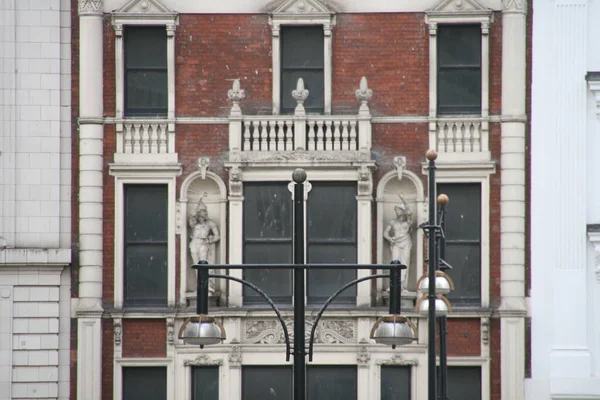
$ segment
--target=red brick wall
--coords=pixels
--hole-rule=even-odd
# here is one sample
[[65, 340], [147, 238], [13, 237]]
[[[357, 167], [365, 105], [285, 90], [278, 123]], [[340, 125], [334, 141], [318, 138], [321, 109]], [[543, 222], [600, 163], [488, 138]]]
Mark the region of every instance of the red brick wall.
[[[447, 318], [447, 354], [449, 357], [458, 356], [481, 356], [481, 327], [479, 319]], [[436, 329], [436, 350], [439, 355], [439, 329]]]
[[123, 357], [166, 357], [166, 321], [163, 319], [123, 319], [123, 324], [122, 328], [123, 336], [122, 341]]
[[103, 333], [102, 340], [102, 351], [103, 355], [102, 360], [102, 383], [101, 387], [102, 391], [102, 400], [112, 400], [113, 396], [113, 365], [114, 365], [112, 357], [114, 353], [114, 327], [112, 319], [103, 319], [102, 322]]

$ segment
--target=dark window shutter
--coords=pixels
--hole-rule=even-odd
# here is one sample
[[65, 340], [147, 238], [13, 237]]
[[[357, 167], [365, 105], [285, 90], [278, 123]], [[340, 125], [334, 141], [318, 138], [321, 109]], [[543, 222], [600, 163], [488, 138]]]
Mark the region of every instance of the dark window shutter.
[[123, 400], [167, 400], [166, 367], [123, 367], [122, 372], [122, 386]]
[[201, 367], [196, 367], [192, 368], [192, 400], [219, 400], [219, 366], [203, 366]]
[[124, 79], [125, 83], [125, 116], [166, 116], [168, 105], [167, 60], [167, 36], [165, 27], [147, 27], [127, 26], [124, 33], [125, 63]]
[[125, 286], [124, 300], [125, 306], [167, 306], [167, 262], [168, 198], [166, 185], [125, 185], [125, 240], [124, 244], [125, 262], [124, 280]]
[[481, 25], [441, 25], [438, 29], [437, 37], [438, 65], [438, 91], [437, 95], [438, 107], [438, 114], [481, 114]]
[[313, 400], [328, 400], [332, 399], [357, 400], [357, 366], [311, 366], [307, 367], [307, 398]]
[[297, 103], [293, 98], [291, 92], [296, 89], [298, 78], [303, 78], [305, 88], [309, 90], [309, 95], [304, 104], [307, 113], [323, 113], [324, 109], [324, 34], [322, 26], [284, 26], [281, 30], [281, 93], [281, 114], [293, 114]]
[[411, 400], [411, 366], [384, 366], [381, 367], [381, 400]]
[[444, 193], [448, 195], [450, 200], [448, 204], [445, 224], [446, 246], [446, 255], [445, 260], [453, 267], [447, 273], [451, 276], [455, 284], [455, 289], [446, 296], [455, 304], [479, 304], [481, 299], [481, 185], [477, 183], [444, 183], [437, 186], [438, 193]]
[[[447, 394], [449, 399], [472, 400], [482, 400], [481, 391], [481, 367], [476, 367], [450, 366], [447, 371]], [[438, 375], [439, 373], [439, 366], [438, 368]]]
[[287, 366], [242, 366], [242, 400], [290, 400], [292, 397], [292, 368]]

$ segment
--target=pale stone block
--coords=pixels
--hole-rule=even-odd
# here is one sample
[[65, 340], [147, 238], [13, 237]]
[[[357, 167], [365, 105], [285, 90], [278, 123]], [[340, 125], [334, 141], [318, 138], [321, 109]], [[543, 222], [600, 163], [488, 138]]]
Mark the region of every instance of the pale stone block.
[[13, 383], [12, 388], [12, 397], [10, 398], [25, 398], [29, 397], [28, 392], [28, 385], [24, 383]]
[[49, 287], [48, 294], [48, 299], [51, 301], [59, 301], [60, 299], [60, 291], [59, 287]]
[[36, 10], [51, 10], [50, 4], [50, 0], [33, 0], [31, 3], [31, 9]]
[[11, 349], [11, 334], [9, 333], [0, 333], [0, 349]]
[[41, 81], [42, 77], [40, 75], [28, 73], [18, 74], [18, 83], [20, 88], [25, 89], [41, 89]]
[[32, 154], [29, 161], [29, 167], [33, 169], [41, 169], [39, 170], [50, 168], [50, 154], [48, 153], [40, 153], [36, 154]]
[[14, 319], [13, 322], [13, 331], [15, 334], [22, 333], [29, 333], [29, 321], [26, 319]]
[[42, 74], [47, 74], [51, 73], [51, 69], [50, 60], [42, 59], [31, 60], [33, 61], [30, 64], [30, 71], [31, 73]]
[[14, 317], [16, 318], [39, 317], [39, 303], [31, 302], [25, 303], [14, 303]]
[[[17, 203], [17, 209], [19, 215], [28, 216], [40, 216], [40, 202], [36, 201], [29, 200], [27, 201], [21, 201]], [[32, 174], [36, 172], [39, 174], [39, 170], [26, 170], [29, 171], [33, 171]], [[22, 170], [20, 175], [26, 175], [26, 173]], [[36, 183], [27, 182], [27, 184], [34, 184]]]
[[38, 119], [44, 120], [55, 121], [60, 120], [61, 110], [61, 108], [57, 105], [55, 106], [51, 105], [49, 106], [40, 106], [40, 118]]
[[58, 56], [56, 57], [48, 60], [50, 65], [50, 73], [57, 75], [57, 79], [61, 80], [64, 77], [61, 75], [60, 64], [60, 59]]
[[[33, 62], [31, 59], [28, 59], [20, 58], [15, 60], [16, 64], [16, 68], [19, 72], [20, 76], [22, 74], [31, 73], [30, 69]], [[10, 75], [12, 77], [11, 78], [8, 83], [11, 83], [10, 88], [14, 88], [16, 87], [15, 83], [17, 82], [16, 76], [13, 71]]]
[[40, 152], [42, 142], [43, 141], [36, 137], [31, 136], [29, 137], [21, 137], [17, 138], [17, 147], [19, 151], [23, 152], [27, 152], [36, 153]]
[[[18, 284], [27, 286], [28, 285], [38, 285], [39, 283], [39, 279], [38, 272], [36, 271], [25, 271], [21, 270], [18, 274]], [[24, 253], [24, 261], [25, 259], [26, 261], [27, 257]]]
[[60, 141], [59, 141], [54, 138], [43, 137], [38, 139], [41, 148], [43, 148], [45, 152], [60, 152]]
[[55, 74], [41, 74], [40, 77], [40, 83], [39, 87], [42, 89], [60, 89], [61, 84], [60, 82], [59, 75]]
[[[70, 338], [68, 334], [66, 334], [61, 333], [58, 337], [59, 344], [58, 347], [59, 350], [70, 350]], [[63, 325], [63, 319], [61, 319], [59, 324]], [[70, 325], [67, 323], [67, 326], [68, 324], [70, 329]]]
[[48, 355], [49, 365], [54, 365], [58, 366], [59, 364], [59, 354], [58, 350], [54, 351], [48, 351]]
[[50, 100], [51, 95], [50, 91], [46, 90], [30, 90], [29, 93], [29, 104], [34, 105], [49, 105], [51, 100], [51, 98]]
[[[71, 104], [71, 91], [69, 90], [60, 90], [60, 104], [63, 106], [70, 106]], [[61, 70], [64, 71], [64, 70], [61, 64]], [[66, 62], [70, 64], [70, 62], [66, 61]]]
[[54, 350], [59, 348], [59, 335], [57, 334], [53, 334], [51, 335], [42, 335], [41, 338], [41, 348], [44, 349]]
[[50, 366], [52, 367], [39, 367], [39, 381], [46, 382], [57, 382], [58, 380], [58, 367], [54, 366]]
[[61, 382], [69, 382], [70, 378], [70, 367], [67, 363], [67, 365], [60, 364], [58, 368], [58, 381]]
[[[41, 215], [49, 217], [59, 217], [60, 213], [59, 212], [59, 201], [44, 201], [39, 203], [41, 203], [41, 212], [40, 210]], [[47, 229], [43, 231], [41, 229], [40, 232], [48, 232], [49, 230]]]
[[15, 350], [37, 350], [41, 349], [41, 336], [36, 334], [22, 334], [20, 335], [15, 335], [13, 338], [13, 346]]
[[32, 333], [30, 334], [39, 333], [52, 333], [49, 328], [49, 319], [41, 318], [35, 318], [37, 319], [32, 319], [28, 320], [28, 324], [26, 333]]
[[50, 362], [50, 355], [53, 351], [41, 350], [38, 350], [34, 351], [29, 351], [28, 357], [29, 365], [54, 365], [54, 364]]
[[29, 34], [30, 32], [29, 41], [34, 42], [47, 42], [51, 39], [49, 39], [50, 28], [46, 27], [39, 26], [36, 26], [29, 28]]
[[70, 365], [70, 356], [69, 352], [63, 351], [59, 351], [61, 352], [56, 352], [58, 353], [59, 361], [58, 365], [61, 366], [65, 366]]
[[35, 382], [39, 380], [39, 371], [38, 367], [15, 367], [13, 370], [13, 381], [18, 382]]
[[25, 120], [40, 120], [41, 118], [41, 106], [24, 105], [20, 107], [19, 108], [19, 118]]
[[30, 90], [16, 90], [16, 100], [17, 104], [22, 105], [27, 105], [31, 104], [30, 99]]
[[53, 90], [51, 91], [50, 92], [49, 101], [49, 105], [56, 106], [60, 106], [61, 104], [61, 91], [59, 90]]
[[48, 41], [54, 43], [60, 43], [61, 41], [60, 31], [60, 27], [56, 26], [57, 27], [51, 27], [49, 30]]
[[[25, 168], [17, 171], [18, 178], [21, 185], [37, 185], [41, 184], [41, 170], [39, 169]], [[19, 215], [37, 215], [27, 211], [22, 203], [19, 208], [20, 212]], [[35, 201], [29, 201], [27, 205], [34, 205]], [[37, 207], [39, 210], [39, 205]]]
[[42, 11], [40, 12], [41, 16], [41, 26], [59, 27], [60, 25], [60, 14], [59, 12], [51, 11]]
[[59, 317], [59, 305], [56, 301], [56, 303], [52, 302], [44, 302], [40, 303], [37, 304], [39, 304], [39, 308], [38, 310], [39, 316], [44, 317]]
[[29, 301], [30, 297], [30, 287], [17, 286], [15, 288], [14, 286], [13, 297], [13, 301], [17, 302], [18, 301]]
[[58, 399], [61, 400], [69, 400], [70, 388], [70, 382], [66, 381], [59, 381], [58, 384]]
[[27, 397], [40, 398], [45, 398], [50, 397], [49, 386], [52, 384], [44, 383], [28, 383], [27, 388], [28, 392]]
[[60, 28], [59, 39], [60, 43], [71, 43], [71, 31], [70, 27], [62, 27]]
[[[60, 185], [60, 180], [59, 178], [60, 174], [59, 170], [50, 170], [46, 169], [41, 171], [41, 178], [44, 183], [49, 184], [56, 185]], [[54, 205], [58, 208], [58, 204]]]
[[63, 11], [61, 9], [60, 16], [60, 26], [63, 27], [71, 27], [71, 16], [70, 11], [67, 10]]
[[29, 365], [29, 352], [27, 351], [13, 351], [12, 355], [12, 359], [13, 365], [18, 366], [20, 365], [25, 366]]
[[50, 124], [50, 132], [51, 136], [55, 137], [59, 137], [61, 133], [61, 121], [51, 121]]
[[17, 49], [19, 58], [24, 58], [35, 59], [40, 57], [40, 52], [42, 47], [40, 43], [34, 43], [36, 42], [29, 42], [21, 43]]
[[59, 333], [59, 320], [57, 319], [52, 319], [48, 321], [48, 332], [51, 333]]
[[[28, 42], [30, 39], [30, 27], [26, 26], [17, 26], [16, 29], [16, 37], [19, 42]], [[14, 37], [13, 40], [11, 41], [14, 41]]]
[[0, 398], [5, 399], [9, 399], [12, 394], [11, 386], [11, 382], [1, 382], [0, 380]]
[[46, 121], [34, 121], [29, 124], [29, 134], [32, 136], [47, 136], [49, 132], [48, 126], [48, 122]]

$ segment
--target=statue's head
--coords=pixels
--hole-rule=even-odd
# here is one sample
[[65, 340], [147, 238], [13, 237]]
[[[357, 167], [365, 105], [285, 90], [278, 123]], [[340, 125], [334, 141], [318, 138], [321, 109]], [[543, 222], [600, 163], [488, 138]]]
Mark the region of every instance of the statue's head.
[[208, 220], [208, 213], [207, 209], [199, 209], [197, 213], [197, 218], [199, 222], [203, 222], [207, 220]]
[[407, 220], [408, 216], [408, 212], [409, 213], [404, 206], [395, 206], [394, 209], [396, 213], [398, 219], [403, 220]]

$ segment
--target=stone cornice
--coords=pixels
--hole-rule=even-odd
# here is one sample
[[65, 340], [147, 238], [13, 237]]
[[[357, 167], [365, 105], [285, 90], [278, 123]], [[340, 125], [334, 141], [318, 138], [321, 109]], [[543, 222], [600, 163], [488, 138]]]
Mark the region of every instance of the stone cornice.
[[103, 15], [103, 0], [79, 0], [78, 5], [78, 11], [79, 15]]

